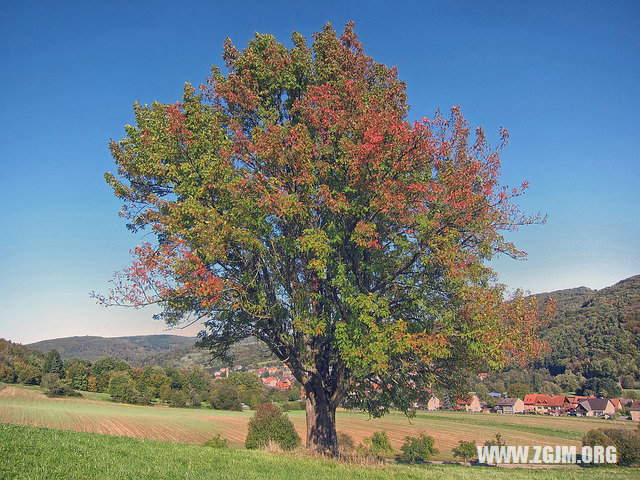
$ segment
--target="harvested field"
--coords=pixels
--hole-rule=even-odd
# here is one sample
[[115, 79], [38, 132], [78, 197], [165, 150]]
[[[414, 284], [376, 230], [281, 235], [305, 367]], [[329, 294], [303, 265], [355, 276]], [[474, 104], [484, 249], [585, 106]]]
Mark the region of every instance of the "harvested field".
[[[205, 409], [185, 409], [150, 406], [124, 405], [103, 400], [104, 395], [86, 394], [90, 398], [48, 399], [39, 389], [10, 385], [0, 390], [0, 423], [40, 426], [174, 442], [201, 443], [218, 433], [235, 444], [244, 444], [248, 420], [252, 417], [252, 412], [230, 412]], [[456, 412], [424, 412], [411, 419], [399, 413], [392, 413], [380, 419], [371, 419], [362, 412], [340, 411], [337, 416], [338, 431], [351, 435], [357, 444], [375, 431], [383, 430], [387, 432], [394, 447], [398, 449], [406, 437], [424, 432], [434, 437], [440, 453], [435, 459], [450, 460], [450, 450], [462, 439], [482, 443], [499, 432], [507, 443], [513, 445], [580, 445], [580, 439], [590, 429], [602, 427], [636, 428], [634, 423], [627, 421], [558, 417], [487, 414]], [[288, 414], [303, 439], [305, 431], [304, 411], [292, 411]]]

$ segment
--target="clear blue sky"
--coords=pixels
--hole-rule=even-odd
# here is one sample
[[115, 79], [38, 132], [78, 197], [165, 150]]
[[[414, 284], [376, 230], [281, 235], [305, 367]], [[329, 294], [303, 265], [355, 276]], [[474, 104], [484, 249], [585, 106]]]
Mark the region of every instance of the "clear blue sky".
[[113, 169], [106, 142], [123, 137], [123, 124], [132, 121], [132, 102], [177, 101], [186, 80], [198, 84], [207, 76], [211, 63], [221, 64], [221, 46], [227, 35], [242, 47], [256, 31], [271, 33], [288, 45], [292, 29], [309, 37], [329, 20], [338, 29], [352, 19], [367, 52], [377, 60], [397, 67], [407, 84], [412, 116], [418, 117], [459, 104], [473, 125], [482, 125], [496, 139], [499, 126], [508, 127], [512, 139], [503, 156], [505, 181], [515, 185], [527, 178], [533, 186], [522, 203], [524, 210], [548, 213], [549, 224], [525, 228], [512, 237], [530, 256], [526, 262], [501, 259], [494, 263], [505, 283], [537, 292], [583, 285], [598, 289], [640, 272], [640, 8], [640, 2], [503, 2], [474, 0], [466, 2], [200, 2], [93, 2], [93, 7], [81, 2], [4, 2], [0, 15], [0, 180], [0, 336], [21, 342], [71, 335], [121, 335], [163, 332], [163, 325], [151, 319], [152, 312], [104, 309], [88, 297], [91, 290], [106, 291], [111, 274], [129, 263], [128, 251], [137, 241], [117, 216], [120, 205], [103, 180], [103, 172]]

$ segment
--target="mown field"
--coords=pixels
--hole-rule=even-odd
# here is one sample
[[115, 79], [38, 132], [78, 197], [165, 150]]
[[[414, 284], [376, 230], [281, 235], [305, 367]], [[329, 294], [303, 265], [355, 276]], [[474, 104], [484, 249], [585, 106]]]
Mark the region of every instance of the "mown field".
[[[155, 406], [135, 406], [110, 402], [105, 394], [85, 394], [84, 398], [49, 399], [36, 387], [26, 387], [11, 385], [0, 386], [0, 423], [48, 427], [173, 442], [200, 444], [219, 433], [233, 444], [242, 445], [246, 436], [247, 423], [252, 416], [252, 412], [230, 412], [207, 409], [183, 409]], [[383, 430], [387, 432], [393, 446], [398, 450], [407, 435], [415, 436], [423, 431], [434, 437], [439, 451], [434, 460], [450, 460], [452, 448], [462, 439], [482, 443], [499, 432], [508, 445], [580, 445], [581, 438], [588, 430], [604, 426], [609, 427], [636, 428], [632, 422], [581, 418], [487, 414], [456, 412], [423, 412], [411, 419], [399, 413], [392, 413], [380, 419], [370, 419], [365, 413], [340, 411], [337, 416], [338, 431], [351, 435], [357, 444], [375, 431]], [[303, 439], [305, 432], [304, 411], [293, 411], [288, 414]]]
[[475, 467], [467, 467], [452, 465], [388, 465], [375, 467], [345, 465], [333, 461], [305, 457], [298, 454], [289, 455], [237, 449], [216, 449], [195, 445], [135, 439], [125, 437], [33, 427], [0, 424], [0, 479], [122, 479], [267, 480], [405, 480], [486, 480], [545, 480], [560, 479], [573, 480], [638, 479], [638, 469], [611, 467], [559, 469], [542, 469]]

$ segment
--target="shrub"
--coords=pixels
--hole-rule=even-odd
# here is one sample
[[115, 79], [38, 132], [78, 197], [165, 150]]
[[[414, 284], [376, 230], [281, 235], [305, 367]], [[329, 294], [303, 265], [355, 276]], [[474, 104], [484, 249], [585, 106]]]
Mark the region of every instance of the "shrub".
[[337, 435], [338, 446], [341, 453], [352, 452], [355, 448], [355, 444], [353, 438], [347, 434], [342, 432], [338, 432]]
[[248, 428], [248, 432], [245, 443], [246, 448], [250, 449], [263, 448], [267, 447], [272, 441], [284, 450], [291, 450], [299, 446], [301, 441], [292, 423], [287, 416], [282, 413], [273, 403], [265, 403], [257, 407], [253, 418], [249, 421]]
[[452, 451], [455, 458], [460, 458], [466, 463], [469, 459], [473, 459], [477, 454], [477, 447], [474, 441], [466, 441], [460, 440], [458, 446], [453, 449]]
[[365, 444], [370, 450], [373, 454], [378, 455], [393, 454], [394, 450], [390, 443], [386, 432], [382, 431], [372, 433], [372, 437], [363, 439]]
[[506, 446], [505, 442], [502, 440], [501, 435], [500, 433], [496, 433], [496, 434], [493, 440], [488, 440], [483, 444], [486, 446], [496, 446], [500, 447], [502, 446]]
[[406, 437], [404, 443], [401, 448], [402, 452], [401, 458], [410, 463], [427, 461], [431, 456], [437, 452], [434, 446], [434, 438], [423, 434], [418, 437]]
[[205, 441], [204, 446], [215, 448], [227, 448], [228, 446], [228, 441], [219, 434], [218, 434], [212, 438], [206, 442]]
[[45, 393], [46, 396], [51, 398], [58, 397], [66, 397], [81, 396], [79, 393], [74, 391], [64, 380], [60, 379], [58, 374], [52, 372], [44, 375], [40, 383], [41, 386], [47, 389]]
[[619, 465], [628, 466], [640, 464], [640, 430], [635, 431], [623, 429], [595, 429], [589, 431], [582, 441], [583, 445], [593, 446], [596, 445], [608, 446], [612, 445], [616, 447], [617, 455], [617, 462]]

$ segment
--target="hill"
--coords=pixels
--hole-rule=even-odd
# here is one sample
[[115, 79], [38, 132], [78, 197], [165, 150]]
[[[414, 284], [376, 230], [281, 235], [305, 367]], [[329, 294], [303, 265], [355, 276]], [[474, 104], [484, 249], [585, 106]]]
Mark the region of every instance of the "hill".
[[80, 358], [92, 361], [104, 356], [112, 356], [136, 365], [144, 363], [146, 359], [162, 352], [188, 350], [194, 347], [196, 338], [173, 335], [142, 335], [140, 336], [110, 337], [88, 336], [79, 336], [60, 338], [41, 341], [26, 345], [29, 348], [44, 352], [54, 349], [58, 350], [63, 359], [72, 358]]
[[[119, 360], [124, 360], [135, 366], [157, 365], [178, 368], [186, 368], [194, 366], [199, 366], [207, 368], [217, 368], [225, 366], [220, 360], [213, 358], [209, 352], [195, 347], [196, 337], [188, 337], [164, 334], [165, 335], [150, 335], [115, 337], [83, 336], [68, 337], [39, 341], [25, 346], [44, 353], [56, 348], [63, 359], [74, 358], [80, 358], [93, 362], [101, 357], [111, 356]], [[275, 358], [271, 356], [267, 348], [254, 340], [248, 339], [232, 347], [231, 354], [236, 363], [246, 366], [275, 362]]]
[[[558, 303], [558, 311], [552, 323], [543, 333], [543, 338], [549, 342], [551, 350], [544, 360], [544, 365], [553, 374], [563, 373], [567, 370], [580, 374], [587, 378], [608, 376], [626, 378], [629, 383], [637, 383], [640, 376], [640, 275], [622, 280], [614, 285], [598, 291], [581, 288], [539, 295], [540, 298], [548, 297], [555, 298]], [[639, 388], [631, 385], [625, 388]]]

